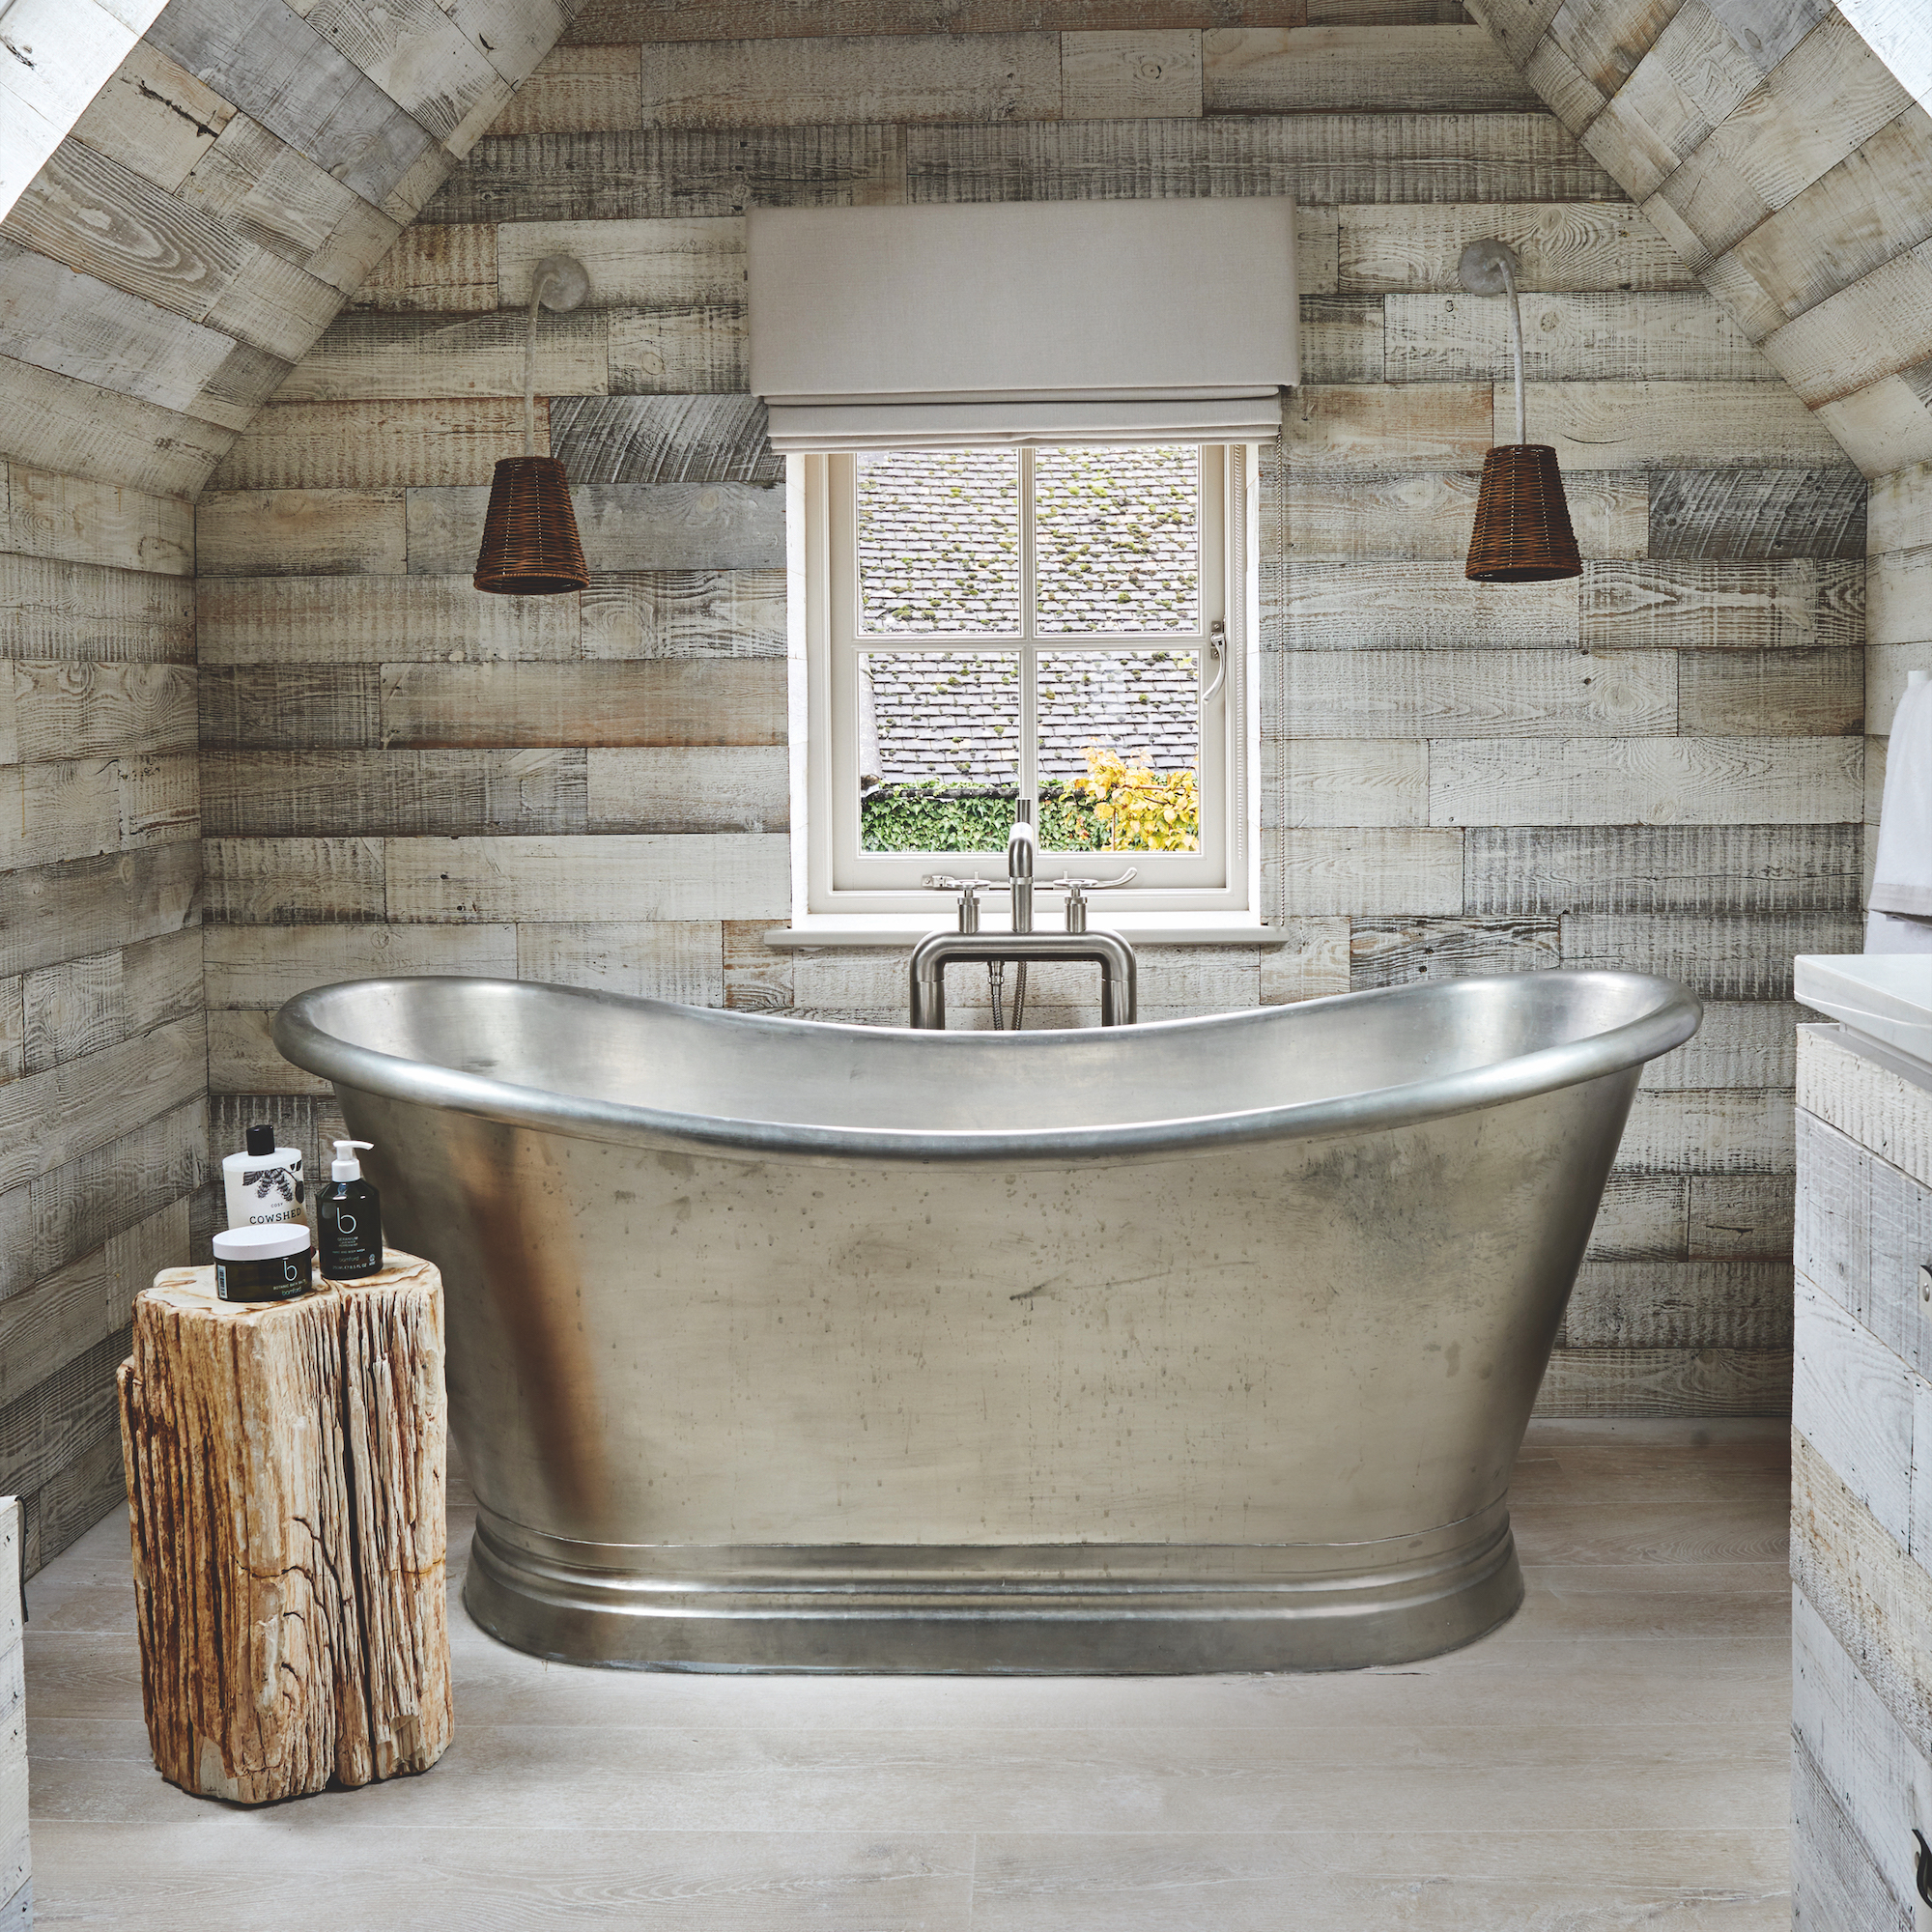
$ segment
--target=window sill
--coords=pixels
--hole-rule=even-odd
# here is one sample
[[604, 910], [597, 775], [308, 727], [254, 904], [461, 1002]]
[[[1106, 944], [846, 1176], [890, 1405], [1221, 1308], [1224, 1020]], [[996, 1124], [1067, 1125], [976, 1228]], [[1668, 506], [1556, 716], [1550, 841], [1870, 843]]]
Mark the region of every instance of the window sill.
[[[1143, 913], [1117, 920], [1107, 918], [1101, 905], [1090, 903], [1090, 920], [1094, 927], [1116, 932], [1135, 946], [1248, 946], [1275, 951], [1288, 943], [1288, 933], [1244, 914]], [[931, 932], [954, 929], [955, 921], [950, 916], [818, 914], [763, 932], [764, 944], [778, 950], [799, 950], [911, 947]], [[986, 916], [981, 930], [988, 934], [1007, 929], [1002, 921]], [[1057, 918], [1038, 925], [1041, 932], [1061, 930]]]

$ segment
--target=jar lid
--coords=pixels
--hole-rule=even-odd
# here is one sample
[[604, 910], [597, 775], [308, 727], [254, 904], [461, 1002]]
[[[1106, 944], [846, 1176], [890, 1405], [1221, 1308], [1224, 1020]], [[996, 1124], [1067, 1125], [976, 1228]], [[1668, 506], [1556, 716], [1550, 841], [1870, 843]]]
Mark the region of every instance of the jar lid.
[[275, 1258], [308, 1250], [311, 1236], [305, 1221], [274, 1223], [219, 1232], [213, 1236], [213, 1249], [217, 1260], [242, 1261]]

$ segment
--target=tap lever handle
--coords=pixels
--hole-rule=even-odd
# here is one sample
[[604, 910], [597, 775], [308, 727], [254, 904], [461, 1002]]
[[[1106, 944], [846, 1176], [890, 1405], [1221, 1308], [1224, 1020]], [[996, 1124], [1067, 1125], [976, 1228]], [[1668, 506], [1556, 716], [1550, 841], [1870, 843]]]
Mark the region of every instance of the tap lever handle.
[[1067, 877], [1039, 883], [1043, 889], [1061, 889], [1081, 893], [1113, 889], [1126, 885], [1137, 876], [1137, 867], [1128, 867], [1122, 874], [1111, 880]]

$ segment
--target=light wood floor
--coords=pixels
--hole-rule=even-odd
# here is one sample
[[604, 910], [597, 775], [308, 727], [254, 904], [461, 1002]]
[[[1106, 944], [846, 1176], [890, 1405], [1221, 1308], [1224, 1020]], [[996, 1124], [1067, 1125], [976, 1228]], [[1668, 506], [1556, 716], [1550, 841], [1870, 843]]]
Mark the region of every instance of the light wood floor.
[[[141, 1717], [124, 1523], [105, 1522], [29, 1584], [28, 1698], [37, 1922], [199, 1932], [612, 1925], [693, 1932], [810, 1927], [1204, 1932], [1390, 1927], [1463, 1932], [1786, 1928], [1789, 1666], [1786, 1435], [1781, 1424], [1539, 1425], [1520, 1463], [1512, 1505], [1530, 1592], [1510, 1627], [1460, 1654], [1399, 1669], [1315, 1677], [1015, 1681], [648, 1676], [548, 1666], [494, 1643], [454, 1612], [458, 1735], [428, 1776], [248, 1812], [183, 1796], [151, 1770]], [[469, 1520], [453, 1513], [452, 1556], [468, 1547]]]

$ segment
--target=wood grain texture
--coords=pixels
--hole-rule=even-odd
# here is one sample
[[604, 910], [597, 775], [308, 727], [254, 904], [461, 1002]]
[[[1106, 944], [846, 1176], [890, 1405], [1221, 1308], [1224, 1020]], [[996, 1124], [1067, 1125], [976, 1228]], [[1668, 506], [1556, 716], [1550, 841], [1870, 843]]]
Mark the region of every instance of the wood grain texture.
[[147, 33], [151, 43], [364, 200], [376, 205], [400, 188], [433, 145], [431, 134], [309, 23], [273, 0], [196, 0], [167, 8]]
[[518, 936], [511, 926], [354, 925], [273, 927], [210, 926], [206, 932], [207, 996], [211, 1009], [246, 1009], [270, 1011], [304, 990], [349, 979], [430, 974], [473, 974], [488, 977], [515, 977]]
[[1557, 922], [1553, 919], [1476, 921], [1459, 917], [1394, 921], [1358, 916], [1351, 921], [1350, 990], [1419, 983], [1468, 975], [1537, 971], [1562, 964]]
[[206, 492], [196, 506], [196, 536], [200, 572], [205, 576], [313, 575], [339, 572], [402, 573], [407, 563], [405, 498], [402, 490], [284, 489]]
[[1265, 830], [1318, 826], [1426, 825], [1428, 753], [1427, 742], [1412, 739], [1339, 740], [1298, 737], [1281, 744], [1265, 740], [1263, 750], [1264, 769], [1279, 770], [1283, 783], [1266, 785], [1262, 800], [1262, 823]]
[[1271, 638], [1264, 613], [1264, 640], [1294, 651], [1370, 648], [1423, 649], [1498, 647], [1514, 649], [1574, 647], [1579, 642], [1577, 582], [1505, 586], [1469, 582], [1459, 560], [1398, 562], [1377, 559], [1347, 563], [1292, 560], [1273, 585], [1264, 558], [1264, 612], [1276, 615], [1276, 635]]
[[782, 743], [766, 746], [692, 746], [589, 751], [587, 769], [589, 829], [594, 832], [684, 833], [765, 833], [790, 830], [789, 765]]
[[[523, 395], [526, 325], [523, 315], [504, 313], [423, 321], [413, 317], [350, 311], [337, 317], [277, 392], [279, 402], [372, 401], [377, 399]], [[536, 383], [539, 394], [604, 394], [609, 377], [609, 322], [603, 311], [583, 310], [559, 316], [546, 312], [539, 317]]]
[[1485, 27], [1459, 25], [1311, 26], [1295, 28], [1216, 27], [1203, 36], [1203, 106], [1210, 115], [1346, 112], [1374, 98], [1391, 113], [1535, 111], [1543, 104]]
[[[446, 1429], [440, 1278], [430, 1264], [393, 1251], [379, 1274], [273, 1306], [217, 1302], [213, 1268], [167, 1269], [136, 1302], [131, 1356], [118, 1377], [126, 1471], [133, 1536], [144, 1711], [156, 1769], [184, 1790], [249, 1804], [425, 1770], [443, 1753], [453, 1726], [445, 1592]], [[287, 1427], [291, 1412], [328, 1417], [319, 1456], [311, 1434]], [[242, 1508], [209, 1508], [203, 1499], [219, 1493], [246, 1500]]]
[[895, 127], [816, 127], [763, 129], [659, 129], [484, 139], [423, 212], [424, 224], [493, 224], [500, 221], [604, 220], [740, 215], [753, 206], [893, 206], [906, 201], [905, 131]]
[[404, 229], [351, 297], [351, 306], [393, 313], [419, 312], [442, 314], [495, 310], [499, 304], [496, 227], [489, 223], [439, 223], [423, 220]]
[[197, 855], [187, 843], [66, 861], [10, 872], [0, 879], [0, 973], [12, 975], [132, 941], [179, 930], [186, 921], [196, 889]]
[[567, 834], [588, 830], [586, 753], [581, 748], [530, 751], [345, 750], [204, 751], [200, 765], [202, 824], [207, 837], [462, 836], [491, 833]]
[[1431, 753], [1431, 823], [1438, 825], [1581, 825], [1603, 823], [1809, 824], [1862, 821], [1862, 741], [1852, 739], [1735, 738], [1662, 740], [1659, 738], [1525, 740], [1504, 745], [1437, 740]]
[[1789, 1349], [1792, 1344], [1792, 1277], [1789, 1263], [1758, 1261], [1586, 1261], [1580, 1269], [1566, 1316], [1561, 1345], [1570, 1348], [1693, 1348]]
[[473, 746], [781, 745], [785, 738], [784, 670], [776, 663], [728, 659], [585, 664], [568, 667], [516, 664], [471, 666], [404, 665], [384, 668], [382, 678], [382, 741], [388, 747]]
[[1884, 378], [1854, 393], [1820, 406], [1816, 414], [1838, 443], [1868, 477], [1876, 478], [1932, 458], [1932, 408], [1916, 384], [1899, 375]]
[[190, 663], [194, 657], [194, 592], [190, 582], [149, 572], [0, 553], [0, 657], [76, 662]]
[[186, 501], [88, 477], [15, 463], [3, 466], [6, 549], [29, 555], [185, 577], [193, 574], [193, 511]]
[[1538, 1416], [1776, 1416], [1788, 1409], [1791, 1358], [1789, 1350], [1710, 1349], [1585, 1350], [1559, 1348], [1553, 1351], [1539, 1394], [1536, 1410]]
[[[1387, 474], [1317, 472], [1291, 475], [1286, 505], [1287, 555], [1295, 558], [1340, 561], [1374, 557], [1410, 561], [1463, 561], [1466, 556], [1479, 491], [1479, 470], [1458, 469]], [[1566, 497], [1580, 553], [1586, 558], [1642, 558], [1649, 545], [1654, 492], [1664, 477], [1649, 478], [1637, 472], [1570, 472], [1564, 476]], [[1279, 535], [1278, 511], [1271, 506], [1267, 521], [1270, 542]]]
[[604, 920], [782, 919], [789, 902], [788, 838], [781, 834], [707, 836], [611, 835], [582, 839], [507, 838], [439, 840], [394, 838], [384, 841], [388, 917], [396, 921], [568, 923], [593, 907]]
[[477, 43], [463, 33], [445, 10], [431, 4], [392, 5], [375, 11], [351, 0], [311, 0], [302, 16], [417, 124], [459, 154], [488, 126], [510, 96], [510, 85]]
[[[561, 397], [550, 404], [551, 452], [563, 461], [574, 483], [696, 483], [739, 482], [770, 487], [783, 481], [783, 464], [770, 449], [764, 402], [753, 396], [707, 395]], [[421, 481], [460, 480], [423, 477]]]
[[1861, 926], [1856, 915], [1818, 912], [1781, 915], [1639, 914], [1566, 913], [1563, 922], [1565, 963], [1584, 968], [1606, 968], [1619, 957], [1627, 970], [1651, 972], [1677, 979], [1712, 999], [1786, 1001], [1792, 997], [1792, 954], [1852, 951]]
[[1292, 916], [1350, 914], [1353, 916], [1456, 914], [1462, 913], [1462, 835], [1456, 831], [1369, 828], [1302, 831], [1285, 842], [1273, 885], [1284, 912]]
[[199, 682], [201, 743], [205, 750], [375, 747], [381, 742], [381, 672], [376, 667], [336, 668], [285, 660], [268, 665], [203, 668]]
[[1804, 558], [1781, 563], [1740, 564], [1658, 560], [1631, 564], [1592, 563], [1586, 570], [1581, 605], [1581, 635], [1585, 642], [1633, 646], [1658, 643], [1667, 637], [1677, 646], [1703, 649], [1856, 648], [1864, 641], [1864, 573], [1859, 564]]
[[1688, 736], [1713, 736], [1725, 734], [1807, 736], [1861, 735], [1865, 728], [1866, 653], [1854, 649], [1752, 651], [1687, 651], [1678, 656], [1679, 728]]
[[1900, 1076], [1850, 1050], [1836, 1027], [1805, 1027], [1800, 1034], [1798, 1105], [1885, 1160], [1922, 1186], [1932, 1186], [1932, 1098]]
[[1061, 35], [1062, 118], [1113, 120], [1151, 117], [1198, 117], [1202, 112], [1202, 35], [1192, 29], [1150, 27], [1131, 30], [1070, 32]]
[[1912, 1540], [1916, 1409], [1932, 1388], [1841, 1304], [1800, 1276], [1796, 1284], [1797, 1357], [1793, 1395], [1793, 1427], [1805, 1436], [1852, 1496], [1901, 1548], [1909, 1548]]
[[724, 1003], [724, 985], [721, 925], [713, 921], [662, 921], [605, 923], [522, 924], [516, 928], [516, 957], [518, 977], [623, 995], [715, 1007]]
[[1384, 118], [1376, 114], [1213, 115], [1198, 123], [1179, 120], [907, 128], [905, 135], [904, 197], [913, 202], [1105, 199], [1130, 193], [1151, 198], [1284, 194], [1308, 204], [1446, 202], [1601, 201], [1616, 197], [1616, 185], [1545, 113], [1433, 114]]
[[581, 654], [591, 659], [719, 656], [782, 658], [786, 647], [786, 585], [784, 572], [773, 569], [605, 573], [594, 575], [582, 596]]
[[[211, 477], [202, 504], [210, 504], [225, 492], [300, 492], [305, 502], [325, 501], [327, 491], [387, 491], [410, 485], [489, 485], [497, 460], [524, 453], [524, 412], [520, 399], [479, 397], [457, 399], [274, 404], [259, 412]], [[538, 403], [536, 453], [553, 454], [545, 434], [547, 406]], [[572, 480], [587, 480], [572, 466]], [[328, 567], [306, 565], [303, 573]]]
[[367, 838], [211, 838], [203, 842], [205, 917], [215, 923], [292, 925], [384, 920], [385, 908], [383, 839]]
[[499, 305], [524, 310], [527, 303], [531, 277], [538, 263], [552, 254], [568, 253], [582, 263], [591, 283], [587, 299], [595, 306], [690, 307], [710, 304], [742, 304], [745, 294], [746, 223], [736, 215], [639, 220], [505, 221], [497, 230]]
[[224, 224], [242, 239], [298, 267], [305, 267], [366, 202], [246, 114], [236, 113], [176, 191], [185, 205]]
[[911, 124], [944, 121], [978, 123], [1058, 119], [1061, 103], [1060, 41], [1056, 35], [1037, 33], [768, 39], [707, 43], [683, 41], [646, 43], [641, 50], [643, 126], [714, 128], [873, 122]]
[[[1830, 430], [1783, 384], [1765, 382], [1670, 382], [1665, 384], [1574, 381], [1556, 384], [1531, 383], [1528, 395], [1529, 425], [1534, 438], [1556, 447], [1561, 465], [1586, 469], [1708, 467], [1713, 449], [1723, 449], [1729, 462], [1758, 466], [1784, 465], [1813, 468], [1839, 463], [1842, 454]], [[1514, 403], [1506, 387], [1496, 389], [1495, 421], [1503, 423]]]
[[0, 448], [19, 467], [69, 475], [160, 497], [191, 497], [225, 452], [233, 434], [200, 419], [18, 361], [0, 357]]
[[1457, 266], [1463, 248], [1474, 241], [1496, 236], [1518, 251], [1520, 286], [1526, 292], [1690, 291], [1697, 285], [1674, 249], [1626, 201], [1601, 203], [1550, 202], [1349, 206], [1339, 212], [1340, 287], [1344, 293], [1459, 293]]
[[1165, 28], [1203, 28], [1231, 23], [1300, 25], [1308, 12], [1309, 0], [584, 0], [564, 37], [566, 44], [685, 39], [706, 41], [838, 34], [901, 34], [912, 31], [980, 34], [1037, 30], [1064, 32]]
[[161, 664], [43, 661], [26, 660], [12, 665], [15, 756], [27, 760], [122, 756], [149, 753], [191, 753], [195, 748], [195, 674], [189, 668]]
[[1921, 242], [1873, 269], [1853, 285], [1829, 296], [1764, 338], [1764, 355], [1806, 404], [1815, 407], [1843, 397], [1932, 357], [1932, 327], [1926, 320], [1932, 299], [1932, 242]]
[[1708, 561], [1777, 561], [1804, 556], [1849, 561], [1865, 554], [1866, 488], [1857, 469], [1839, 468], [1814, 470], [1798, 469], [1676, 469], [1662, 471], [1651, 478], [1648, 551], [1650, 558]]
[[503, 659], [559, 660], [577, 656], [581, 630], [578, 599], [567, 595], [538, 598], [480, 597], [472, 590], [470, 558], [460, 575], [385, 575], [207, 578], [196, 585], [198, 655], [203, 667], [283, 663], [290, 635], [302, 635], [305, 661], [312, 664], [370, 665], [415, 660], [489, 662]]
[[143, 39], [139, 39], [71, 128], [71, 137], [137, 172], [162, 189], [173, 192], [212, 145], [236, 111], [232, 105]]
[[547, 54], [488, 130], [493, 137], [637, 128], [641, 125], [641, 81], [639, 44], [635, 41], [611, 44], [558, 45]]
[[1410, 470], [1479, 466], [1492, 439], [1492, 396], [1489, 384], [1431, 384], [1409, 386], [1378, 383], [1354, 385], [1309, 385], [1293, 391], [1284, 412], [1283, 440], [1290, 465], [1297, 469], [1367, 468]]

